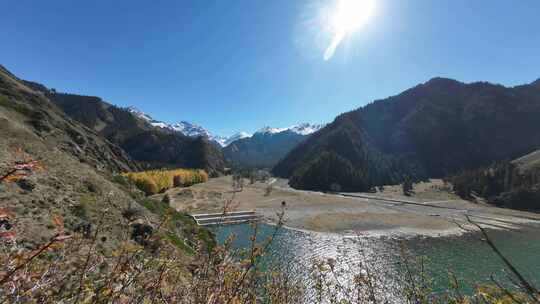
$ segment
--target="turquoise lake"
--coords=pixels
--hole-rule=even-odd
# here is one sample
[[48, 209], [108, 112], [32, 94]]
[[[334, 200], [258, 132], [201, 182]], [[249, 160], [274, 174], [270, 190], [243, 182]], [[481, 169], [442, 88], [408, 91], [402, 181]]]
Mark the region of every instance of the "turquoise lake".
[[[466, 294], [471, 292], [475, 284], [490, 284], [492, 275], [497, 281], [509, 284], [504, 265], [500, 259], [482, 239], [478, 232], [454, 237], [401, 239], [384, 237], [351, 237], [334, 234], [304, 232], [282, 228], [276, 231], [274, 226], [259, 223], [258, 228], [257, 240], [261, 242], [276, 234], [263, 261], [264, 267], [271, 265], [284, 266], [294, 271], [297, 275], [306, 277], [309, 283], [309, 272], [314, 260], [336, 259], [337, 267], [341, 269], [346, 277], [358, 270], [356, 265], [369, 263], [371, 269], [385, 278], [384, 286], [391, 286], [391, 290], [398, 290], [399, 280], [395, 279], [399, 263], [404, 258], [402, 252], [416, 262], [420, 260], [424, 261], [425, 271], [432, 279], [433, 290], [437, 293], [447, 291], [449, 284], [449, 272], [453, 273], [458, 280], [461, 291]], [[488, 230], [489, 235], [500, 250], [528, 280], [536, 286], [540, 288], [540, 226], [526, 226], [519, 230]], [[253, 233], [253, 227], [248, 224], [214, 227], [218, 241], [222, 242], [232, 234], [236, 236], [233, 243], [235, 249], [249, 248], [250, 244], [250, 237]]]

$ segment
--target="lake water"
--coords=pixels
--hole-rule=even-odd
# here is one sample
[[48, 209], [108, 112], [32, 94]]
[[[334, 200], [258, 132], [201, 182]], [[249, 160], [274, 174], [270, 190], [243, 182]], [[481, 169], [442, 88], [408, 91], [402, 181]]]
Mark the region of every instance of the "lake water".
[[[386, 237], [351, 237], [335, 234], [305, 232], [281, 228], [276, 232], [274, 225], [258, 224], [257, 240], [262, 242], [275, 234], [275, 238], [269, 247], [268, 254], [262, 262], [266, 265], [284, 266], [292, 270], [296, 275], [305, 277], [308, 283], [311, 269], [314, 260], [336, 259], [337, 264], [336, 268], [342, 271], [345, 280], [349, 279], [368, 265], [370, 270], [382, 278], [381, 286], [385, 286], [381, 293], [389, 296], [392, 303], [392, 297], [399, 297], [397, 291], [402, 279], [400, 263], [405, 255], [411, 263], [420, 267], [420, 259], [424, 262], [425, 273], [433, 279], [432, 285], [435, 292], [445, 292], [449, 285], [449, 272], [453, 273], [458, 280], [461, 291], [466, 294], [471, 292], [476, 283], [491, 283], [492, 274], [498, 281], [509, 283], [502, 261], [481, 238], [480, 234], [472, 233], [457, 237], [394, 239]], [[505, 231], [501, 230], [488, 230], [489, 235], [500, 250], [534, 286], [540, 287], [540, 227], [530, 226], [520, 230]], [[249, 238], [253, 233], [253, 227], [248, 224], [214, 227], [218, 241], [222, 242], [232, 234], [237, 235], [232, 246], [237, 249], [248, 248], [250, 244]]]

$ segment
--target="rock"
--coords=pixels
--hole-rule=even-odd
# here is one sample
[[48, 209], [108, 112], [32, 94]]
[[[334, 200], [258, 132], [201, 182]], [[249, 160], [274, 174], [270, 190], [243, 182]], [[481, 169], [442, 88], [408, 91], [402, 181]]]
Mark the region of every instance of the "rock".
[[84, 237], [87, 238], [91, 237], [92, 229], [92, 223], [88, 222], [85, 221], [75, 225], [74, 227], [74, 231], [79, 233], [83, 234]]
[[99, 190], [96, 184], [95, 185], [92, 181], [86, 180], [83, 183], [85, 187], [89, 192], [94, 193], [99, 193]]
[[145, 246], [149, 244], [149, 242], [148, 242], [150, 238], [153, 234], [153, 227], [150, 225], [142, 223], [138, 221], [131, 225], [132, 228], [131, 239], [137, 243], [143, 246]]
[[2, 218], [4, 219], [0, 219], [0, 231], [5, 230], [11, 230], [12, 226], [12, 225], [7, 218]]
[[32, 191], [35, 189], [36, 185], [34, 182], [29, 179], [25, 178], [23, 178], [17, 181], [17, 185], [22, 189], [26, 191]]

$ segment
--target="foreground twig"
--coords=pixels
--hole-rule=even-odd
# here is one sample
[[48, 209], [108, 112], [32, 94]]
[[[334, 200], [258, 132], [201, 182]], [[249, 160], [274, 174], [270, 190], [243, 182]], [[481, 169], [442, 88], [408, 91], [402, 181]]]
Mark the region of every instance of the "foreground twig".
[[540, 298], [538, 297], [539, 293], [537, 289], [530, 284], [522, 275], [503, 254], [499, 250], [495, 244], [494, 244], [484, 228], [483, 228], [478, 224], [470, 219], [469, 215], [466, 215], [468, 222], [478, 228], [482, 234], [486, 242], [497, 255], [514, 275], [516, 276], [519, 281], [522, 288], [524, 288], [528, 295], [534, 300], [540, 302]]

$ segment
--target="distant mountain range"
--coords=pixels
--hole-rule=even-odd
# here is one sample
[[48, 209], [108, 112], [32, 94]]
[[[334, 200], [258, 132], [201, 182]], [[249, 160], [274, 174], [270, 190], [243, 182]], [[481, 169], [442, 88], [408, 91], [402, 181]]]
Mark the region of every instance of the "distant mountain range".
[[[144, 167], [153, 167], [172, 166], [196, 168], [203, 168], [212, 174], [218, 174], [223, 171], [225, 167], [231, 165], [237, 168], [271, 168], [294, 147], [304, 139], [324, 126], [305, 123], [285, 128], [264, 127], [253, 134], [245, 132], [240, 132], [228, 137], [214, 135], [202, 126], [184, 121], [172, 124], [157, 120], [144, 112], [134, 107], [120, 108], [108, 103], [97, 97], [55, 92], [38, 83], [27, 81], [23, 81], [26, 85], [42, 93], [63, 110], [67, 115], [83, 124], [124, 149], [132, 158], [136, 160]], [[222, 153], [227, 155], [227, 165]]]
[[395, 96], [374, 102], [358, 109], [338, 116], [334, 121], [298, 145], [273, 168], [274, 175], [290, 178], [291, 186], [302, 189], [321, 190], [365, 191], [376, 185], [399, 183], [407, 178], [417, 180], [429, 177], [440, 177], [462, 171], [488, 165], [497, 161], [513, 159], [540, 148], [540, 133], [538, 129], [540, 118], [540, 81], [516, 87], [508, 87], [482, 82], [468, 84], [445, 78], [435, 78]]
[[313, 133], [320, 129], [325, 125], [314, 125], [306, 123], [286, 128], [275, 128], [265, 127], [256, 132], [251, 136], [236, 140], [223, 148], [223, 153], [227, 162], [237, 168], [261, 168], [270, 169], [282, 158], [301, 142]]
[[[175, 123], [168, 123], [154, 119], [154, 118], [140, 110], [130, 105], [126, 110], [156, 127], [172, 131], [179, 132], [186, 136], [193, 137], [205, 137], [214, 142], [218, 143], [220, 146], [225, 147], [238, 140], [246, 138], [251, 138], [253, 135], [243, 131], [236, 133], [231, 136], [222, 136], [216, 135], [199, 125], [190, 122], [182, 121]], [[277, 128], [265, 127], [257, 131], [255, 134], [275, 134], [289, 131], [299, 135], [308, 135], [320, 129], [323, 125], [317, 125], [306, 123], [301, 124], [285, 128]]]
[[201, 126], [185, 121], [181, 121], [177, 123], [171, 124], [156, 120], [149, 115], [132, 106], [125, 109], [138, 117], [146, 121], [155, 127], [163, 129], [181, 133], [186, 136], [191, 137], [204, 137], [219, 144], [219, 145], [224, 146], [229, 138], [213, 135], [207, 130]]
[[325, 125], [304, 123], [284, 128], [280, 128], [264, 127], [252, 134], [245, 132], [239, 132], [229, 137], [221, 136], [213, 134], [203, 127], [199, 125], [185, 121], [181, 121], [177, 123], [167, 123], [157, 120], [140, 110], [134, 107], [129, 107], [125, 110], [155, 127], [184, 135], [192, 138], [203, 137], [221, 147], [227, 163], [237, 169], [248, 169], [261, 168], [270, 169], [282, 158], [302, 141], [311, 134], [321, 129]]

